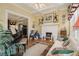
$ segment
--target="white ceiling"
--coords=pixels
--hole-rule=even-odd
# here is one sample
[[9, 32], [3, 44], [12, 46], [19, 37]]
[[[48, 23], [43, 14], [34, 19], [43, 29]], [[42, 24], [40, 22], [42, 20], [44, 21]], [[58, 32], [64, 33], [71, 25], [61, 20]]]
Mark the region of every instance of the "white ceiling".
[[24, 25], [28, 24], [28, 20], [27, 22], [28, 19], [17, 15], [11, 14], [9, 12], [8, 17], [8, 19], [12, 21], [16, 21], [18, 25], [19, 24], [24, 24]]
[[19, 21], [20, 22], [24, 20], [28, 20], [25, 18], [17, 15], [11, 14], [9, 12], [8, 17], [8, 19], [11, 20]]
[[[37, 12], [42, 13], [43, 13], [53, 10], [57, 8], [61, 8], [60, 9], [63, 7], [69, 5], [65, 3], [42, 3], [45, 4], [45, 8], [39, 9], [34, 8], [34, 4], [36, 3], [19, 3], [16, 5], [18, 5], [24, 8], [24, 9], [28, 9], [32, 12], [35, 13], [39, 13]], [[41, 4], [41, 3], [40, 2], [40, 4]]]

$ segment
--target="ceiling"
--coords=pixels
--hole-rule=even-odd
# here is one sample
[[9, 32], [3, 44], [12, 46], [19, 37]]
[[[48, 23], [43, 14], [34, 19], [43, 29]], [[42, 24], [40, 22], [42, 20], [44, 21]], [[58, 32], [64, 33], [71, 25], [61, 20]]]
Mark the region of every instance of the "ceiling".
[[[65, 3], [15, 3], [19, 6], [20, 6], [25, 9], [29, 9], [31, 12], [36, 13], [44, 13], [49, 12], [57, 8], [60, 9], [63, 7], [67, 6], [69, 4]], [[42, 6], [42, 8], [37, 8], [36, 9], [35, 4], [38, 4]]]
[[26, 23], [28, 19], [20, 16], [9, 13], [8, 15], [8, 19], [12, 21], [21, 22], [25, 23], [25, 21]]

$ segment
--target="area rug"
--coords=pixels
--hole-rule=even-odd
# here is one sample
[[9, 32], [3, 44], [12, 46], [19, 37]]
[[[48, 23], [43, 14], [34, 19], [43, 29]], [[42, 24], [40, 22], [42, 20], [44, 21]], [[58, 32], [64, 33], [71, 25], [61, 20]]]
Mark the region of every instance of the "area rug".
[[48, 46], [49, 45], [38, 43], [36, 44], [31, 47], [32, 48], [26, 49], [26, 51], [23, 56], [40, 56]]
[[43, 42], [35, 42], [31, 45], [35, 45], [39, 43], [41, 44], [48, 45], [47, 43]]

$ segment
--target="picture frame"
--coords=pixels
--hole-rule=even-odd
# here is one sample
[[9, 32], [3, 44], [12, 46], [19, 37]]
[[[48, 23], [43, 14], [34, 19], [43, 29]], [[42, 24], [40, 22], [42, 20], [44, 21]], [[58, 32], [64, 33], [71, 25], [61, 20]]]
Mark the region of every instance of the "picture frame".
[[45, 15], [44, 19], [44, 23], [49, 23], [53, 21], [53, 14], [47, 14], [49, 15]]
[[43, 17], [39, 19], [39, 24], [43, 24], [44, 20], [44, 17]]
[[66, 18], [65, 20], [66, 15], [62, 15], [62, 23], [64, 24], [66, 20]]
[[39, 24], [48, 23], [58, 23], [58, 16], [55, 12], [55, 14], [51, 13], [52, 14], [47, 14], [43, 16], [43, 17], [39, 19]]
[[53, 15], [53, 23], [58, 23], [58, 16], [55, 12]]

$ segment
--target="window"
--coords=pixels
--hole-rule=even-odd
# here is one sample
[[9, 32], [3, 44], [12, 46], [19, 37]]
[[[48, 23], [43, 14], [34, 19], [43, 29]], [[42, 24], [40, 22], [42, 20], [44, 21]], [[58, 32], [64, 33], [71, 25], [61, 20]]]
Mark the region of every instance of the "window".
[[78, 36], [77, 35], [77, 30], [75, 30], [75, 38], [76, 40]]
[[75, 30], [75, 40], [76, 38], [79, 42], [79, 29]]

